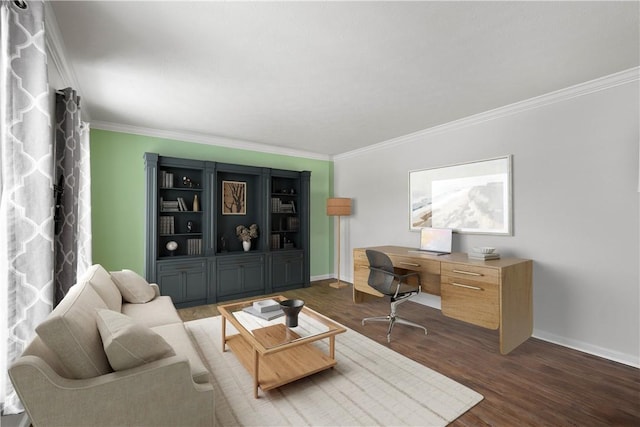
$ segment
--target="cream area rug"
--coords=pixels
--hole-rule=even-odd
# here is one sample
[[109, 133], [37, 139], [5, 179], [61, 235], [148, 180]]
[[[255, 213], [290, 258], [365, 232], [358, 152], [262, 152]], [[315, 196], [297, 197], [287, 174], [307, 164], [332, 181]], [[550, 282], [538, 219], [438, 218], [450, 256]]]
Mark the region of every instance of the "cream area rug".
[[[206, 360], [214, 379], [216, 426], [445, 426], [482, 400], [482, 395], [348, 328], [346, 333], [337, 335], [335, 348], [337, 365], [333, 368], [266, 392], [260, 390], [258, 399], [253, 398], [253, 379], [229, 349], [223, 353], [221, 349], [221, 317], [217, 316], [184, 323]], [[227, 322], [227, 335], [235, 333], [234, 327]], [[329, 339], [316, 343], [326, 349]]]

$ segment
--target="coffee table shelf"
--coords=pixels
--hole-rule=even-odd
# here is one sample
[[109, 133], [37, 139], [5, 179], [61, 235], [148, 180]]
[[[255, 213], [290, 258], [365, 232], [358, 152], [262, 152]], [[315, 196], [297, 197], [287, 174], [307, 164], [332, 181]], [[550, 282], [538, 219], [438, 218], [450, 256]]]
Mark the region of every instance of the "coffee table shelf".
[[[304, 324], [306, 317], [324, 327], [313, 332], [305, 331], [305, 336], [301, 336], [292, 328], [288, 328], [282, 323], [283, 319], [267, 322], [265, 326], [248, 330], [245, 326], [234, 314], [256, 301], [264, 300], [264, 298], [218, 306], [222, 317], [222, 340], [223, 352], [228, 346], [244, 367], [252, 374], [254, 381], [254, 397], [258, 398], [258, 388], [267, 391], [330, 368], [337, 364], [335, 357], [335, 335], [347, 331], [343, 327], [305, 306], [300, 314], [301, 323]], [[329, 338], [328, 354], [321, 350], [314, 342]], [[226, 324], [228, 320], [240, 333], [232, 335], [226, 335]], [[286, 299], [282, 296], [268, 298], [278, 301]]]

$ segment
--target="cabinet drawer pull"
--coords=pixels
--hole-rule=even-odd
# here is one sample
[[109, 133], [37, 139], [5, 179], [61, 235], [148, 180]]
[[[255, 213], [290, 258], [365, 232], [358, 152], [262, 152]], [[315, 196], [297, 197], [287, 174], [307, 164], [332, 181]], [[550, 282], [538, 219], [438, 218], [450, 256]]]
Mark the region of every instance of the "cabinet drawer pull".
[[400, 262], [402, 261], [398, 262], [398, 264], [406, 265], [416, 267], [420, 267], [420, 264], [405, 262]]
[[483, 274], [479, 273], [466, 271], [453, 269], [452, 271], [455, 273], [467, 275], [472, 276], [483, 276]]
[[450, 282], [450, 284], [454, 286], [459, 287], [475, 290], [482, 291], [483, 289], [484, 288], [469, 285], [461, 284], [454, 282]]

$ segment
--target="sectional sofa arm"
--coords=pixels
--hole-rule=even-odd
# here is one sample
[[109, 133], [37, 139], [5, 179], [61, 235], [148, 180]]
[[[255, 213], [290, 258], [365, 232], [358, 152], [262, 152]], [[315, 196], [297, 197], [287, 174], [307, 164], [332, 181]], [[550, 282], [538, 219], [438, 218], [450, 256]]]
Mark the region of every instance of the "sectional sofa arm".
[[177, 426], [214, 426], [214, 403], [213, 388], [211, 384], [197, 384], [193, 382], [188, 359], [183, 356], [173, 356], [132, 369], [107, 374], [94, 378], [75, 380], [61, 377], [38, 356], [23, 356], [14, 362], [9, 371], [14, 386], [34, 426]]

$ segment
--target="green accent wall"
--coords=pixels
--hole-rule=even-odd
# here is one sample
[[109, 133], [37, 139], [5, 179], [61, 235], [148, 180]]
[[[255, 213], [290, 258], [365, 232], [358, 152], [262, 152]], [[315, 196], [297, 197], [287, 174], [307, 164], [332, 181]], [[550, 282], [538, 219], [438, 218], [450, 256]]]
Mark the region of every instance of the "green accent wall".
[[126, 268], [144, 275], [145, 218], [145, 176], [143, 156], [144, 152], [152, 152], [167, 156], [294, 170], [311, 170], [310, 276], [332, 275], [333, 271], [333, 228], [332, 217], [326, 217], [326, 199], [333, 194], [333, 162], [260, 152], [102, 130], [91, 129], [91, 151], [93, 262], [102, 264], [107, 270], [118, 270]]

